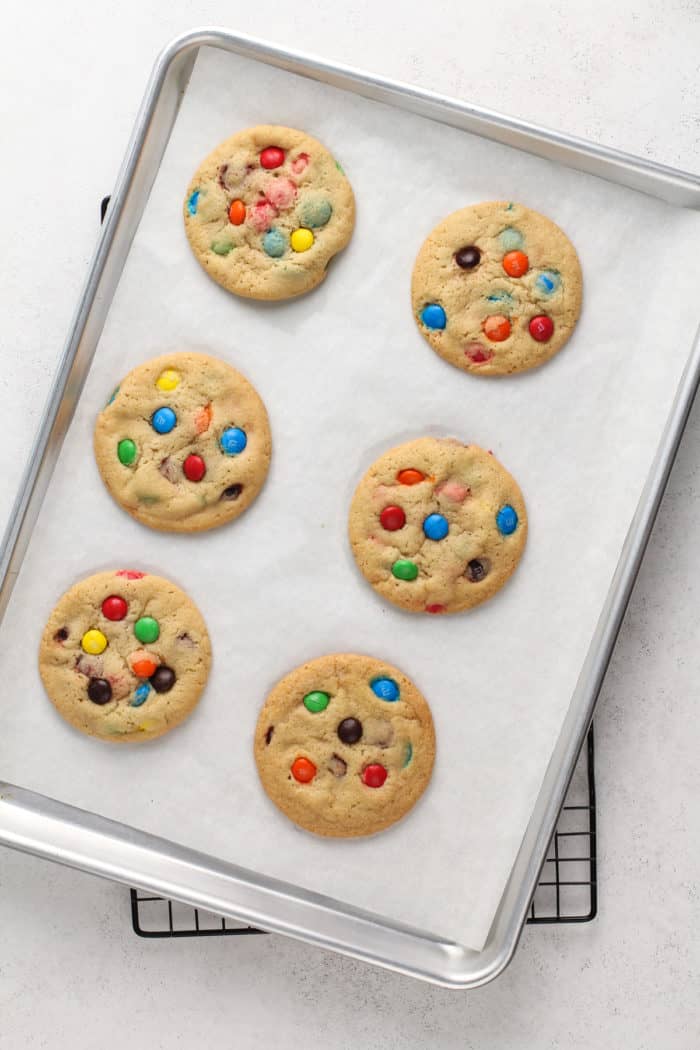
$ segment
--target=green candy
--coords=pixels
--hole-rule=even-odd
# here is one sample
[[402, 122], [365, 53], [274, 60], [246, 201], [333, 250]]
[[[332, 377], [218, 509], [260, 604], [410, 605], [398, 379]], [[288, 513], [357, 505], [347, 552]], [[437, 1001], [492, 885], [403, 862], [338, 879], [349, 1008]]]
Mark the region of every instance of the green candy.
[[330, 701], [330, 695], [322, 691], [312, 691], [303, 698], [303, 704], [311, 713], [318, 713], [326, 709]]
[[406, 581], [412, 581], [416, 579], [419, 571], [417, 565], [412, 561], [405, 559], [400, 559], [393, 563], [391, 571], [395, 578]]
[[402, 768], [406, 768], [410, 763], [413, 757], [413, 749], [412, 744], [410, 741], [406, 743], [404, 751], [404, 758], [402, 764]]
[[137, 450], [135, 442], [130, 439], [123, 439], [118, 443], [117, 450], [119, 461], [124, 465], [130, 466], [136, 461], [137, 455]]
[[211, 250], [218, 255], [222, 256], [226, 256], [233, 250], [235, 246], [232, 242], [219, 240], [211, 242]]
[[345, 174], [344, 170], [340, 164], [337, 160], [335, 160], [335, 164], [336, 168], [340, 171], [340, 173], [344, 175]]
[[156, 642], [160, 633], [159, 623], [153, 618], [148, 616], [144, 616], [137, 620], [134, 625], [134, 632], [137, 639], [142, 643], [146, 644]]
[[323, 226], [328, 223], [332, 213], [332, 207], [329, 201], [322, 199], [313, 199], [304, 203], [301, 210], [301, 217], [303, 225], [312, 228], [318, 228]]

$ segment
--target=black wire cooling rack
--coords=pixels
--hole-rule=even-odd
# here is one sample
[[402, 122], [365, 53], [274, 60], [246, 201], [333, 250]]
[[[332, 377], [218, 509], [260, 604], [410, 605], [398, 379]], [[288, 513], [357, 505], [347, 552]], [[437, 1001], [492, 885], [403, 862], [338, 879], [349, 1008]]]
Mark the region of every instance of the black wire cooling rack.
[[[596, 806], [594, 765], [594, 737], [591, 725], [567, 794], [531, 906], [527, 922], [531, 924], [578, 923], [591, 921], [597, 913]], [[142, 893], [131, 889], [131, 911], [133, 930], [137, 935], [145, 938], [216, 936], [259, 934], [265, 932], [181, 903]], [[103, 223], [110, 199], [108, 195], [100, 203], [100, 218]]]
[[[575, 770], [540, 877], [527, 922], [531, 924], [578, 923], [591, 921], [597, 913], [596, 807], [594, 767], [594, 736], [592, 725]], [[133, 930], [139, 936], [148, 938], [246, 935], [265, 932], [196, 908], [131, 889], [131, 910]]]

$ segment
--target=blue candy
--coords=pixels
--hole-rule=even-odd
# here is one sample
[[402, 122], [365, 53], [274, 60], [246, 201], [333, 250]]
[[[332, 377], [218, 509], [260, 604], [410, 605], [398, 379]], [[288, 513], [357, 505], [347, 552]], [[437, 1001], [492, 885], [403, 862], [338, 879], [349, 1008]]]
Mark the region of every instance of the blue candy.
[[274, 227], [264, 234], [262, 242], [264, 250], [268, 256], [275, 258], [281, 257], [285, 252], [287, 248], [287, 237]]
[[197, 210], [198, 201], [200, 194], [200, 190], [198, 189], [193, 192], [189, 198], [187, 203], [187, 207], [188, 211], [191, 215], [195, 215]]
[[395, 702], [399, 700], [400, 696], [400, 691], [398, 685], [393, 679], [386, 677], [379, 677], [372, 680], [370, 684], [373, 692], [379, 698], [388, 702]]
[[498, 512], [496, 518], [497, 527], [502, 535], [509, 535], [513, 533], [517, 527], [518, 523], [518, 516], [514, 508], [510, 505], [504, 505]]
[[133, 700], [131, 702], [130, 706], [135, 707], [141, 706], [147, 699], [151, 690], [150, 684], [144, 683], [139, 685], [135, 691]]
[[444, 329], [446, 326], [446, 313], [442, 306], [435, 304], [428, 304], [423, 309], [420, 315], [420, 319], [428, 328], [435, 329]]
[[239, 454], [246, 448], [247, 442], [247, 436], [244, 430], [237, 427], [230, 427], [223, 432], [220, 438], [220, 445], [223, 452], [227, 455], [235, 455]]
[[441, 540], [445, 538], [449, 531], [449, 524], [446, 518], [442, 514], [434, 513], [425, 518], [423, 525], [423, 531], [427, 538], [433, 540]]
[[560, 277], [558, 273], [550, 270], [546, 270], [539, 274], [535, 282], [536, 287], [539, 292], [548, 295], [552, 294], [560, 286]]
[[151, 419], [151, 424], [156, 432], [160, 434], [165, 434], [170, 433], [175, 426], [177, 421], [176, 413], [170, 408], [165, 406], [155, 410]]

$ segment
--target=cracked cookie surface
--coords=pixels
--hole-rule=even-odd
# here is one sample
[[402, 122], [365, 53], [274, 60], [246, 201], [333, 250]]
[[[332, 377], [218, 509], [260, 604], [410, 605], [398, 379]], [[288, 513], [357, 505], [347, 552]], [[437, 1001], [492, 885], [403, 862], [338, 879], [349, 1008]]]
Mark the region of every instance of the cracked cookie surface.
[[473, 607], [493, 596], [512, 575], [523, 553], [527, 532], [526, 508], [518, 484], [492, 454], [474, 445], [465, 445], [454, 439], [424, 437], [393, 448], [375, 461], [357, 486], [349, 510], [349, 539], [359, 569], [378, 594], [406, 610], [431, 613], [453, 613]]
[[201, 164], [188, 187], [183, 210], [186, 233], [194, 254], [208, 275], [233, 294], [255, 299], [278, 300], [299, 296], [317, 286], [325, 278], [329, 261], [348, 244], [354, 227], [355, 207], [353, 191], [341, 167], [323, 145], [304, 132], [286, 127], [264, 125], [241, 131], [221, 143]]
[[101, 572], [76, 583], [61, 598], [49, 617], [40, 645], [39, 670], [47, 693], [60, 715], [81, 732], [112, 742], [144, 741], [161, 735], [182, 722], [196, 705], [208, 677], [212, 651], [205, 622], [194, 603], [179, 587], [164, 578], [130, 570]]
[[552, 220], [515, 202], [485, 202], [454, 212], [434, 228], [421, 247], [415, 263], [412, 280], [412, 302], [414, 317], [421, 333], [438, 354], [458, 368], [483, 375], [505, 375], [535, 368], [555, 355], [568, 341], [579, 317], [582, 295], [582, 276], [578, 257], [569, 239]]
[[97, 419], [94, 435], [95, 456], [103, 481], [115, 500], [136, 519], [153, 528], [186, 533], [212, 528], [236, 518], [247, 509], [259, 493], [267, 475], [271, 453], [270, 427], [264, 404], [248, 380], [226, 363], [203, 353], [179, 352], [154, 358], [126, 375]]
[[435, 755], [435, 734], [430, 708], [420, 692], [407, 676], [387, 662], [357, 654], [329, 654], [306, 663], [286, 675], [270, 692], [261, 710], [255, 733], [254, 754], [261, 782], [270, 799], [297, 825], [321, 836], [352, 837], [374, 834], [401, 819], [416, 804], [431, 778]]

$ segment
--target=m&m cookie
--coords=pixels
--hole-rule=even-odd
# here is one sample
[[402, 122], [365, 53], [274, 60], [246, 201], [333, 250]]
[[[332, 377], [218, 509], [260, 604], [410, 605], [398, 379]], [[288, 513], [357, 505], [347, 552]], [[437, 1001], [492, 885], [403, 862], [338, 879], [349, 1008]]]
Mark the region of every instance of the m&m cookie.
[[350, 506], [349, 537], [356, 562], [369, 583], [383, 597], [404, 609], [431, 614], [454, 613], [480, 604], [496, 593], [514, 572], [523, 552], [528, 531], [525, 504], [517, 483], [492, 454], [474, 445], [465, 445], [456, 440], [424, 437], [393, 448], [373, 463], [357, 487]]
[[113, 742], [137, 742], [160, 736], [183, 721], [197, 704], [210, 670], [211, 648], [206, 626], [196, 606], [180, 588], [164, 578], [131, 570], [98, 573], [75, 584], [62, 596], [50, 616], [40, 643], [39, 669], [47, 694], [62, 717], [85, 733]]
[[263, 487], [271, 457], [271, 437], [266, 408], [253, 386], [228, 364], [204, 354], [183, 352], [160, 356], [136, 368], [122, 381], [98, 417], [93, 438], [97, 463], [105, 485], [118, 503], [142, 523], [160, 530], [187, 532], [210, 529], [236, 518], [248, 508]]
[[438, 224], [426, 239], [417, 256], [412, 279], [412, 302], [414, 317], [423, 336], [438, 354], [460, 369], [484, 375], [502, 375], [524, 371], [544, 363], [562, 348], [574, 330], [581, 309], [582, 275], [578, 257], [569, 239], [550, 219], [514, 202], [486, 202], [457, 211]]
[[254, 754], [263, 788], [278, 808], [298, 826], [322, 836], [351, 837], [374, 834], [403, 818], [423, 794], [431, 777], [435, 755], [435, 734], [430, 708], [421, 693], [405, 674], [381, 660], [356, 654], [332, 654], [310, 661], [287, 674], [270, 692], [261, 710], [255, 733]]
[[219, 145], [201, 164], [190, 183], [184, 202], [185, 228], [192, 250], [205, 271], [228, 291], [252, 299], [275, 300], [291, 298], [311, 290], [324, 279], [330, 259], [345, 247], [352, 234], [355, 215], [354, 193], [341, 167], [322, 144], [303, 132], [281, 126], [260, 126], [239, 132]]

